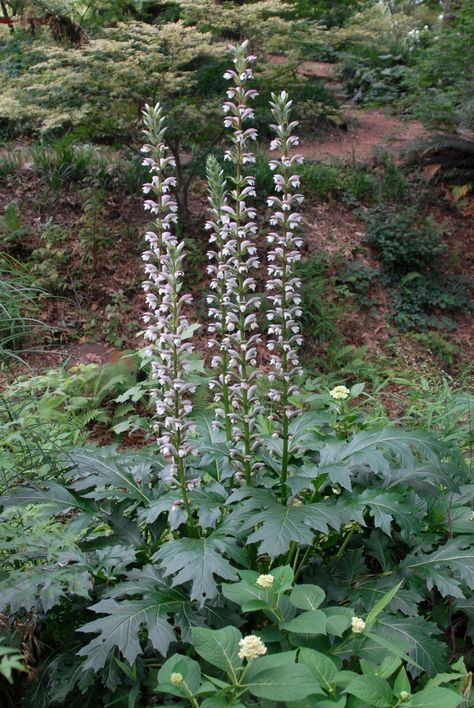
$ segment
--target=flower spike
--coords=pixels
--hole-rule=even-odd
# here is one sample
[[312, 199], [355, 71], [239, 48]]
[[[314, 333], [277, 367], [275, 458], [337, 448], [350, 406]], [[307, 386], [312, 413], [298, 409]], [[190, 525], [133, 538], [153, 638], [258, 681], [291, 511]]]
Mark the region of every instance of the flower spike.
[[143, 188], [144, 193], [153, 197], [145, 199], [144, 208], [155, 216], [153, 227], [145, 235], [149, 248], [143, 254], [147, 279], [143, 283], [149, 310], [143, 317], [147, 327], [145, 336], [149, 343], [148, 352], [152, 359], [152, 377], [157, 382], [151, 396], [155, 399], [157, 418], [155, 426], [160, 453], [170, 462], [170, 481], [180, 486], [182, 499], [187, 512], [189, 525], [194, 526], [186, 485], [184, 461], [194, 450], [190, 440], [194, 426], [188, 415], [192, 412], [191, 394], [195, 392], [195, 386], [186, 381], [189, 368], [189, 355], [194, 348], [189, 340], [191, 328], [183, 310], [192, 302], [190, 294], [182, 294], [184, 243], [179, 241], [173, 231], [177, 220], [177, 205], [171, 191], [176, 185], [176, 178], [170, 172], [176, 165], [164, 140], [166, 130], [161, 107], [158, 103], [155, 107], [146, 106], [144, 112], [145, 135], [148, 142], [141, 149], [146, 156], [142, 163], [149, 168], [152, 178]]
[[247, 55], [248, 42], [239, 46], [230, 48], [233, 54], [234, 69], [228, 70], [223, 76], [233, 84], [227, 91], [227, 100], [224, 104], [224, 126], [232, 131], [230, 136], [232, 147], [225, 152], [225, 159], [231, 162], [234, 168], [234, 175], [228, 179], [233, 185], [228, 201], [221, 204], [221, 249], [216, 261], [222, 264], [221, 273], [225, 272], [221, 314], [220, 346], [227, 351], [224, 372], [222, 356], [215, 359], [218, 371], [217, 380], [228, 385], [228, 412], [224, 409], [224, 415], [230, 418], [231, 427], [230, 432], [234, 447], [231, 454], [240, 474], [249, 485], [255, 467], [252, 452], [259, 443], [259, 438], [256, 432], [256, 420], [261, 409], [256, 390], [257, 345], [260, 341], [256, 313], [260, 305], [260, 299], [254, 295], [256, 284], [253, 274], [259, 265], [254, 239], [257, 232], [255, 209], [247, 205], [247, 198], [255, 196], [255, 177], [244, 173], [245, 165], [255, 163], [255, 156], [249, 145], [258, 138], [255, 128], [246, 128], [244, 124], [255, 116], [250, 104], [257, 94], [255, 90], [247, 88], [247, 81], [253, 77], [251, 65], [255, 60], [254, 55]]
[[270, 126], [276, 135], [269, 149], [280, 152], [280, 157], [269, 162], [274, 174], [273, 178], [276, 195], [269, 197], [267, 202], [272, 211], [270, 223], [275, 229], [266, 237], [272, 249], [268, 252], [268, 278], [266, 286], [271, 307], [267, 314], [269, 322], [267, 346], [271, 353], [269, 380], [277, 385], [270, 389], [269, 396], [275, 408], [275, 417], [279, 425], [283, 444], [281, 476], [281, 492], [283, 502], [287, 499], [286, 481], [287, 477], [289, 419], [297, 412], [291, 407], [290, 399], [297, 391], [296, 381], [301, 372], [297, 350], [303, 341], [298, 322], [301, 315], [300, 279], [293, 274], [293, 266], [301, 257], [300, 250], [303, 242], [297, 231], [302, 219], [298, 209], [304, 197], [295, 191], [300, 185], [299, 177], [294, 170], [295, 165], [301, 164], [303, 160], [301, 155], [291, 153], [292, 148], [298, 145], [298, 138], [291, 134], [298, 122], [290, 120], [292, 102], [288, 98], [288, 94], [284, 91], [277, 95], [272, 93], [271, 111], [276, 123]]

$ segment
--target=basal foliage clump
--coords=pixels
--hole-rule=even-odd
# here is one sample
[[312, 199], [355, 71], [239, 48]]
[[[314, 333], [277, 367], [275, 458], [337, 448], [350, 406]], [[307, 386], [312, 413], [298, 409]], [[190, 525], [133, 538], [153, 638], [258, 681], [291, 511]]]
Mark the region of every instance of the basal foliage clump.
[[[157, 444], [134, 450], [87, 445], [65, 449], [55, 479], [24, 477], [2, 481], [0, 602], [20, 644], [36, 635], [40, 642], [30, 667], [34, 681], [21, 699], [28, 706], [80, 705], [140, 706], [151, 704], [213, 708], [252, 706], [427, 706], [447, 708], [469, 702], [469, 682], [462, 656], [472, 637], [474, 567], [472, 485], [467, 465], [459, 449], [424, 431], [378, 427], [353, 405], [364, 386], [339, 384], [330, 391], [315, 393], [303, 385], [299, 357], [302, 343], [300, 282], [294, 269], [302, 246], [297, 141], [287, 92], [272, 95], [274, 192], [268, 198], [268, 223], [255, 211], [253, 100], [253, 61], [246, 44], [231, 48], [235, 65], [223, 75], [228, 84], [224, 123], [230, 137], [225, 159], [232, 166], [227, 180], [214, 157], [208, 161], [210, 295], [207, 327], [211, 370], [197, 365], [191, 342], [198, 324], [191, 321], [190, 297], [184, 290], [185, 252], [176, 230], [175, 161], [167, 146], [165, 120], [161, 106], [146, 107], [144, 162], [150, 173], [144, 206], [155, 218], [146, 235], [145, 270], [147, 357], [150, 361]], [[212, 399], [205, 413], [194, 410], [196, 387], [209, 382]], [[12, 692], [5, 690], [7, 705], [16, 705]], [[450, 671], [448, 657], [458, 659]]]

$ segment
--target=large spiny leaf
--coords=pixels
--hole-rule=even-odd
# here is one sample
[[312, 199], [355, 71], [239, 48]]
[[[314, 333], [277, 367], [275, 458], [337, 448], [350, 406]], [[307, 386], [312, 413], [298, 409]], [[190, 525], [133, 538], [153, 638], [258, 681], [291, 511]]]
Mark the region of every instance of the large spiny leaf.
[[162, 656], [166, 655], [170, 643], [175, 640], [175, 634], [169, 617], [188, 603], [186, 596], [179, 590], [163, 586], [156, 586], [153, 591], [145, 593], [141, 599], [105, 599], [92, 606], [90, 610], [105, 615], [79, 628], [81, 632], [98, 634], [87, 645], [80, 650], [79, 655], [87, 657], [83, 668], [96, 671], [104, 666], [111, 651], [116, 647], [131, 665], [142, 651], [140, 639], [141, 628], [145, 627], [151, 644]]
[[244, 514], [242, 528], [247, 529], [257, 527], [255, 531], [248, 536], [247, 543], [260, 542], [259, 552], [267, 554], [274, 558], [287, 552], [292, 542], [302, 545], [310, 545], [317, 531], [326, 534], [330, 528], [339, 529], [347, 518], [345, 511], [331, 502], [308, 504], [299, 506], [283, 505], [279, 503], [272, 493], [266, 490], [248, 488], [235, 491], [229, 501], [244, 499], [235, 514]]
[[38, 611], [47, 612], [65, 598], [75, 595], [87, 598], [92, 587], [92, 577], [84, 568], [74, 564], [59, 568], [57, 564], [50, 564], [34, 567], [30, 570], [15, 570], [8, 575], [7, 579], [0, 583], [0, 606], [4, 609], [9, 608], [10, 613], [17, 613], [21, 608], [29, 612], [34, 608]]
[[36, 505], [44, 507], [48, 516], [66, 511], [72, 508], [78, 507], [84, 509], [90, 507], [91, 503], [77, 497], [61, 485], [55, 482], [48, 482], [41, 486], [19, 486], [13, 491], [0, 496], [0, 505], [6, 506], [19, 506]]
[[463, 584], [470, 589], [474, 587], [474, 546], [470, 545], [469, 539], [455, 539], [448, 542], [431, 553], [415, 553], [405, 558], [399, 567], [401, 571], [410, 576], [417, 574], [424, 578], [428, 589], [432, 589], [435, 585], [442, 595], [460, 598], [465, 598], [461, 585]]
[[334, 465], [348, 462], [352, 464], [367, 465], [377, 472], [388, 473], [390, 466], [386, 456], [387, 452], [395, 456], [404, 469], [413, 469], [416, 460], [413, 450], [430, 462], [437, 462], [439, 453], [445, 448], [435, 437], [428, 433], [421, 431], [406, 431], [394, 428], [390, 428], [375, 432], [363, 431], [355, 434], [350, 441], [330, 442], [321, 449], [321, 465]]
[[114, 448], [90, 448], [78, 448], [68, 453], [67, 458], [71, 469], [65, 474], [71, 481], [71, 487], [75, 490], [80, 492], [87, 498], [92, 498], [97, 500], [106, 499], [117, 501], [128, 500], [147, 504], [150, 498], [145, 492], [146, 488], [137, 480], [133, 473], [135, 465], [139, 469], [142, 476], [143, 459], [136, 455], [118, 454]]
[[[440, 632], [436, 625], [421, 617], [404, 617], [385, 615], [377, 621], [376, 628], [371, 631], [376, 634], [380, 634], [404, 649], [409, 656], [431, 677], [442, 671], [447, 670], [446, 645], [432, 637]], [[421, 671], [414, 666], [410, 668], [413, 675], [418, 675]]]
[[375, 527], [382, 529], [387, 535], [391, 535], [393, 520], [397, 523], [404, 538], [408, 538], [412, 534], [418, 531], [421, 525], [421, 520], [414, 512], [413, 506], [405, 504], [403, 496], [398, 493], [375, 489], [367, 489], [355, 496], [345, 500], [346, 507], [351, 510], [354, 517], [361, 525], [365, 525], [363, 514], [367, 509], [374, 520]]
[[165, 576], [174, 575], [173, 582], [174, 586], [189, 582], [191, 583], [190, 599], [197, 600], [202, 606], [206, 600], [214, 598], [217, 594], [217, 588], [215, 576], [228, 580], [236, 580], [238, 576], [231, 564], [222, 554], [228, 551], [228, 545], [236, 542], [229, 538], [227, 544], [216, 535], [198, 539], [186, 538], [167, 541], [159, 550], [153, 558], [161, 563]]

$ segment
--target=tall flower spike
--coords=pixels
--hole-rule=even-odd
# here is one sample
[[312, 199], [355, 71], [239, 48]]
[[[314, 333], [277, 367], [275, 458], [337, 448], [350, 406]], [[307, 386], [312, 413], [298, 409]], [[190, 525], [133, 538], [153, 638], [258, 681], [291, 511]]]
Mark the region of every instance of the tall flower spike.
[[267, 202], [272, 211], [269, 223], [276, 229], [269, 233], [267, 239], [272, 248], [268, 253], [268, 278], [266, 286], [271, 307], [267, 314], [269, 322], [267, 347], [271, 353], [271, 368], [268, 379], [278, 385], [270, 389], [269, 396], [275, 408], [275, 418], [279, 424], [282, 441], [281, 491], [283, 502], [287, 500], [288, 442], [289, 420], [295, 413], [288, 399], [297, 392], [296, 380], [301, 372], [297, 350], [302, 342], [298, 320], [301, 314], [300, 280], [294, 275], [293, 266], [300, 258], [300, 251], [303, 241], [297, 232], [301, 219], [298, 209], [304, 197], [295, 191], [300, 185], [299, 177], [294, 170], [294, 166], [303, 162], [302, 155], [291, 154], [292, 148], [298, 145], [298, 138], [291, 133], [297, 125], [297, 121], [290, 121], [291, 104], [285, 91], [278, 95], [272, 93], [271, 111], [277, 124], [270, 125], [277, 137], [271, 141], [270, 150], [280, 152], [280, 157], [269, 162], [274, 174], [273, 178], [277, 195], [269, 197]]
[[225, 72], [224, 78], [234, 83], [227, 91], [227, 100], [224, 104], [224, 126], [231, 129], [232, 146], [224, 155], [234, 166], [234, 174], [230, 179], [234, 187], [230, 193], [230, 204], [223, 206], [222, 211], [227, 215], [225, 249], [223, 256], [227, 260], [225, 331], [222, 339], [229, 342], [228, 355], [228, 366], [232, 373], [229, 389], [234, 460], [248, 485], [251, 481], [254, 464], [251, 451], [259, 444], [256, 423], [261, 407], [257, 397], [256, 382], [257, 345], [260, 341], [256, 315], [260, 300], [254, 294], [256, 286], [253, 274], [259, 265], [254, 237], [257, 232], [255, 209], [247, 206], [246, 199], [255, 195], [255, 177], [243, 174], [244, 166], [255, 162], [255, 157], [249, 146], [258, 137], [255, 128], [244, 128], [245, 122], [255, 117], [249, 102], [257, 96], [256, 90], [246, 88], [247, 83], [252, 77], [251, 65], [256, 57], [247, 54], [248, 41], [236, 47], [230, 45], [235, 68]]
[[232, 434], [230, 394], [231, 372], [229, 364], [230, 358], [229, 354], [230, 342], [226, 327], [230, 300], [227, 291], [227, 280], [229, 273], [227, 258], [229, 254], [226, 246], [229, 235], [230, 216], [223, 210], [227, 205], [226, 185], [222, 169], [215, 157], [210, 155], [206, 164], [206, 171], [208, 186], [208, 198], [210, 206], [210, 218], [206, 223], [206, 229], [210, 231], [209, 243], [211, 247], [207, 254], [210, 261], [207, 270], [211, 278], [210, 287], [211, 291], [207, 298], [209, 319], [208, 330], [209, 335], [208, 346], [218, 351], [212, 356], [211, 367], [217, 371], [216, 377], [212, 379], [209, 385], [213, 393], [214, 401], [218, 406], [215, 410], [216, 416], [215, 427], [224, 427], [228, 441], [232, 440]]
[[154, 108], [146, 106], [144, 112], [145, 136], [148, 142], [141, 148], [145, 156], [143, 163], [151, 173], [151, 181], [143, 186], [143, 193], [152, 195], [144, 201], [144, 208], [156, 216], [152, 229], [145, 234], [149, 248], [143, 254], [147, 279], [143, 282], [148, 310], [143, 319], [147, 326], [145, 336], [149, 343], [149, 353], [152, 359], [152, 376], [157, 384], [151, 395], [155, 401], [157, 417], [155, 428], [160, 452], [170, 463], [170, 481], [181, 488], [181, 497], [187, 513], [189, 526], [194, 526], [187, 489], [184, 464], [187, 457], [194, 452], [189, 438], [194, 426], [188, 417], [192, 410], [191, 395], [196, 387], [186, 381], [192, 344], [188, 341], [193, 330], [184, 314], [184, 308], [191, 302], [191, 295], [181, 294], [184, 256], [183, 242], [179, 243], [173, 230], [177, 220], [177, 205], [170, 190], [176, 186], [176, 178], [170, 173], [176, 165], [164, 141], [165, 129], [161, 106], [157, 104]]

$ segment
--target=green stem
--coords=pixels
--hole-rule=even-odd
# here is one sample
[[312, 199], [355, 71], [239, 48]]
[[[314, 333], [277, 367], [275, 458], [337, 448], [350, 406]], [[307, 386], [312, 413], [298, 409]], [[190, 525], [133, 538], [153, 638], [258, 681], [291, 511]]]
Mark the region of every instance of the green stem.
[[[287, 481], [288, 469], [289, 448], [288, 433], [288, 418], [286, 412], [286, 408], [283, 409], [282, 428], [282, 437], [283, 445], [280, 477], [281, 493], [281, 503], [286, 505], [288, 497]], [[286, 400], [283, 403], [284, 406], [288, 405]]]
[[[244, 288], [244, 277], [239, 268], [237, 273], [239, 308], [240, 355], [241, 381], [246, 382], [248, 377], [247, 376], [246, 351], [243, 350], [242, 345], [246, 343], [245, 330], [245, 313], [241, 311], [240, 305], [243, 303], [245, 293]], [[243, 389], [242, 394], [243, 431], [244, 453], [244, 471], [246, 484], [251, 486], [251, 465], [249, 460], [251, 449], [250, 429], [248, 421], [244, 420], [250, 415], [247, 389]], [[240, 263], [242, 258], [241, 241], [239, 234], [239, 228], [241, 224], [240, 204], [241, 198], [241, 183], [242, 151], [239, 143], [236, 147], [236, 169], [235, 186], [236, 198], [235, 202], [236, 220], [236, 247], [237, 263]], [[241, 123], [239, 127], [241, 130]]]
[[178, 481], [181, 489], [184, 505], [186, 512], [188, 523], [189, 535], [194, 538], [199, 537], [199, 530], [196, 526], [192, 513], [192, 511], [186, 484], [184, 465], [182, 459], [176, 456], [175, 461], [177, 468]]
[[196, 700], [192, 692], [189, 688], [186, 682], [187, 681], [183, 681], [183, 685], [190, 695], [186, 696], [193, 708], [199, 708], [199, 705]]
[[313, 546], [308, 546], [299, 564], [298, 568], [295, 572], [294, 580], [296, 581], [300, 576], [302, 572], [302, 571], [306, 564], [313, 549]]
[[[196, 526], [193, 516], [187, 488], [184, 464], [183, 460], [178, 454], [174, 456], [174, 461], [177, 468], [178, 481], [181, 489], [183, 501], [187, 517], [189, 534], [193, 537], [199, 537], [199, 530]], [[173, 278], [173, 285], [172, 299], [173, 305], [173, 316], [172, 329], [175, 334], [178, 332], [179, 322], [178, 300], [179, 296], [178, 286], [176, 278]], [[177, 349], [177, 345], [173, 343], [173, 371], [175, 380], [179, 378], [180, 374], [179, 365], [179, 353]], [[174, 413], [176, 418], [180, 418], [180, 409], [181, 397], [179, 391], [176, 391], [174, 399]], [[177, 450], [181, 448], [181, 433], [178, 429], [176, 433], [174, 443]], [[172, 252], [170, 260], [174, 261], [176, 254]], [[173, 262], [171, 267], [175, 268], [175, 263]]]
[[341, 558], [344, 553], [357, 527], [354, 525], [347, 534], [339, 550], [336, 555], [336, 558]]

